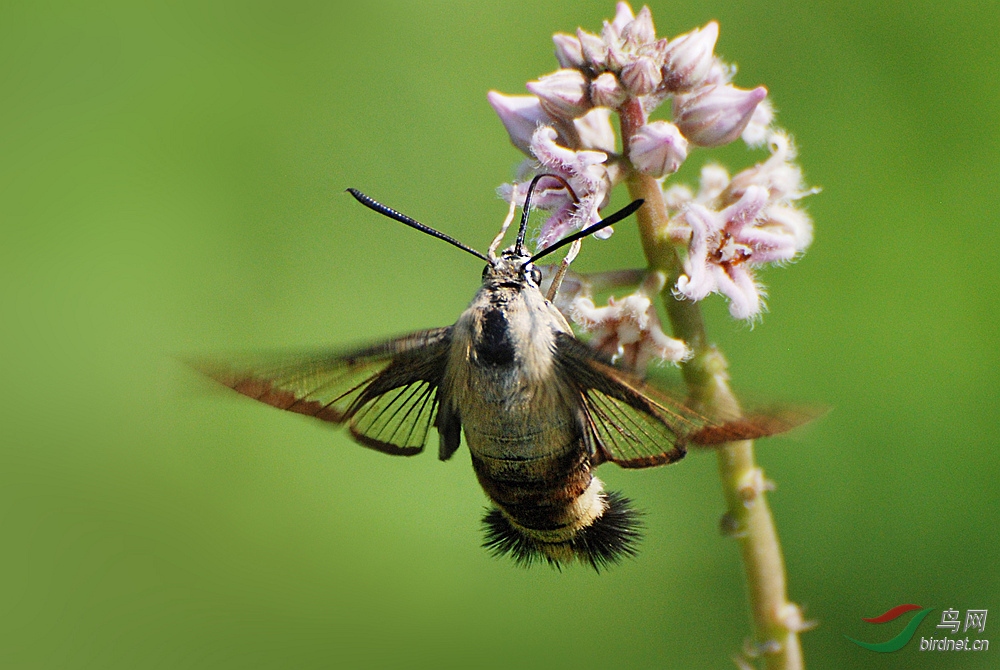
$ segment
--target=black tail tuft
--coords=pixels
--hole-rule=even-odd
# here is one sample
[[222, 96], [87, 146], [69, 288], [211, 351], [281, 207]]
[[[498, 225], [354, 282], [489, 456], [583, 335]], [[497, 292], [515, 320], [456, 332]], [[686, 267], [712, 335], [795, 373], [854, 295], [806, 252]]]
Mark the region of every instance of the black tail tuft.
[[640, 529], [642, 529], [641, 514], [631, 507], [631, 501], [618, 492], [607, 492], [605, 495], [607, 503], [607, 509], [592, 525], [581, 530], [570, 543], [573, 551], [580, 559], [586, 561], [598, 572], [604, 567], [620, 562], [623, 557], [633, 557], [637, 555], [637, 545], [641, 537]]
[[487, 509], [482, 521], [485, 532], [485, 539], [482, 546], [487, 549], [496, 557], [508, 555], [520, 566], [527, 567], [537, 560], [547, 559], [549, 564], [558, 568], [560, 564], [547, 556], [539, 549], [538, 542], [524, 535], [515, 528], [504, 514], [497, 507]]
[[621, 561], [622, 557], [634, 557], [637, 553], [636, 546], [641, 537], [640, 530], [642, 525], [639, 513], [630, 507], [631, 501], [617, 492], [602, 493], [607, 506], [603, 514], [590, 525], [578, 531], [574, 537], [564, 543], [547, 543], [527, 535], [516, 526], [497, 508], [489, 509], [483, 519], [485, 538], [483, 545], [495, 556], [509, 555], [519, 565], [527, 567], [538, 561], [544, 560], [551, 566], [561, 570], [562, 556], [569, 555], [592, 566], [598, 573], [603, 568]]

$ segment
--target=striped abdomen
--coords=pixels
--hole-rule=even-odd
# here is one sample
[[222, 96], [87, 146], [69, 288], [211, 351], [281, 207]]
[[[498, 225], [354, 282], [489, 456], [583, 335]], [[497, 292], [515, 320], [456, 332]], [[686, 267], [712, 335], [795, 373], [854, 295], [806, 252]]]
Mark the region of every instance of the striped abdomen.
[[467, 432], [474, 469], [484, 490], [497, 507], [488, 512], [484, 520], [487, 532], [486, 546], [498, 554], [510, 554], [519, 562], [527, 564], [538, 558], [555, 565], [577, 559], [598, 567], [634, 552], [633, 546], [637, 537], [637, 520], [624, 498], [614, 493], [604, 493], [601, 481], [592, 475], [589, 456], [578, 439], [573, 439], [568, 446], [556, 452], [519, 458], [513, 454], [537, 452], [537, 445], [524, 444], [524, 438], [485, 437]]

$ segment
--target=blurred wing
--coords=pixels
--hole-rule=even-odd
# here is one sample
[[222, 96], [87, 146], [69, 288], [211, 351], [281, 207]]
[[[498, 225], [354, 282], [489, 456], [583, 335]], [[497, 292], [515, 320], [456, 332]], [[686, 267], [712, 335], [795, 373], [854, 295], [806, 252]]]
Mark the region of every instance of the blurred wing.
[[830, 410], [826, 407], [775, 407], [749, 413], [743, 417], [723, 423], [709, 424], [688, 436], [690, 445], [702, 447], [710, 447], [734, 441], [755, 439], [776, 435], [806, 424], [824, 415]]
[[784, 408], [752, 413], [733, 421], [717, 422], [710, 420], [684, 404], [610, 364], [585, 344], [567, 334], [557, 338], [556, 358], [566, 381], [578, 389], [582, 400], [581, 421], [585, 440], [591, 452], [601, 460], [610, 461], [627, 468], [642, 468], [672, 463], [685, 455], [687, 446], [709, 447], [740, 440], [755, 439], [781, 433], [813, 420], [821, 411]]
[[351, 434], [361, 444], [389, 454], [410, 456], [423, 450], [429, 429], [435, 422], [439, 398], [438, 391], [447, 361], [452, 331], [450, 327], [415, 333], [376, 345], [347, 353], [306, 356], [260, 357], [243, 362], [223, 363], [213, 360], [193, 360], [192, 367], [242, 394], [275, 407], [335, 423], [348, 423]]
[[672, 463], [683, 457], [688, 436], [704, 427], [708, 422], [705, 418], [676, 401], [652, 389], [639, 380], [609, 364], [587, 345], [569, 335], [557, 337], [556, 360], [568, 382], [578, 389], [582, 400], [581, 421], [585, 440], [593, 453], [602, 461], [610, 461], [627, 468], [641, 468]]

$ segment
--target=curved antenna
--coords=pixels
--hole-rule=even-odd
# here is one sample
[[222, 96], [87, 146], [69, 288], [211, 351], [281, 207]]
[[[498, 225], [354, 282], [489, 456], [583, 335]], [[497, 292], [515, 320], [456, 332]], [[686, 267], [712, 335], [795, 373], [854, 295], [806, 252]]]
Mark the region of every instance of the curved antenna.
[[544, 178], [550, 178], [555, 179], [560, 182], [568, 191], [575, 202], [579, 202], [579, 200], [569, 183], [559, 175], [544, 173], [534, 177], [528, 187], [522, 212], [522, 216], [517, 239], [515, 246], [515, 250], [519, 255], [523, 253], [523, 246], [530, 209], [530, 203], [533, 192], [538, 182]]
[[395, 220], [413, 228], [447, 242], [485, 261], [490, 262], [489, 258], [485, 255], [447, 235], [415, 220], [391, 208], [380, 203], [354, 188], [348, 188], [347, 191], [358, 201], [365, 206], [387, 217]]
[[604, 219], [558, 241], [530, 258], [527, 262], [532, 263], [545, 256], [563, 247], [626, 218], [640, 208], [645, 201], [642, 199], [638, 199]]

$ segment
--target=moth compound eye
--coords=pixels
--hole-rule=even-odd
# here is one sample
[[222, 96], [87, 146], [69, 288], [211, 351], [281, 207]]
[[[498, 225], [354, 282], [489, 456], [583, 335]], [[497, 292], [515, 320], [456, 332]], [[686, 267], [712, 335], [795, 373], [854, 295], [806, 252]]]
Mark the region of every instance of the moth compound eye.
[[542, 279], [542, 275], [540, 269], [533, 265], [530, 265], [525, 268], [525, 273], [530, 280], [538, 287], [541, 283]]
[[491, 267], [488, 263], [484, 268], [483, 272], [482, 273], [482, 279], [485, 280], [490, 270]]

